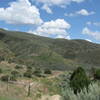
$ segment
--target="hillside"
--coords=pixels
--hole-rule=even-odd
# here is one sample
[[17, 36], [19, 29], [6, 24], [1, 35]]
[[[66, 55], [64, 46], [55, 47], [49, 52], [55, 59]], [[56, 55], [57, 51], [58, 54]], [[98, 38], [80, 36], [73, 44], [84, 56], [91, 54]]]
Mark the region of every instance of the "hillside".
[[98, 67], [100, 64], [100, 45], [83, 40], [75, 40], [57, 39], [53, 39], [45, 37], [37, 36], [35, 35], [22, 32], [13, 31], [9, 31], [2, 29], [0, 29], [0, 58], [3, 58], [0, 60], [5, 60], [11, 62], [22, 64], [26, 65], [27, 66], [37, 67], [54, 69], [57, 70], [65, 70], [72, 69], [80, 65], [84, 65], [82, 66], [88, 68], [91, 67]]

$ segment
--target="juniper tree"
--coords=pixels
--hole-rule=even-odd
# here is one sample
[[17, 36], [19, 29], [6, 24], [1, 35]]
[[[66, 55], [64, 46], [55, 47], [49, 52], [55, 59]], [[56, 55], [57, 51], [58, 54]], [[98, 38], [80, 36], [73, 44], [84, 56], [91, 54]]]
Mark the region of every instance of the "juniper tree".
[[82, 91], [80, 90], [84, 90], [82, 89], [86, 88], [88, 92], [88, 87], [90, 83], [90, 81], [86, 74], [85, 70], [83, 68], [79, 67], [72, 73], [72, 74], [70, 78], [70, 86], [73, 90], [76, 95], [78, 93]]

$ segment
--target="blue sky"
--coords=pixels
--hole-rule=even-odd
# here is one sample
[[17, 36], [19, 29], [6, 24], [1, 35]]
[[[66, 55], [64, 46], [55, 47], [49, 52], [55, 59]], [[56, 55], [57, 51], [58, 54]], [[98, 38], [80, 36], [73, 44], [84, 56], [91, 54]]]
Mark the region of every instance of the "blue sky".
[[100, 9], [99, 3], [100, 5], [100, 0], [0, 0], [0, 28], [4, 28], [10, 30], [24, 31], [30, 33], [32, 33], [38, 35], [54, 38], [58, 38], [75, 39], [83, 39], [98, 43], [100, 43], [100, 13], [99, 9]]

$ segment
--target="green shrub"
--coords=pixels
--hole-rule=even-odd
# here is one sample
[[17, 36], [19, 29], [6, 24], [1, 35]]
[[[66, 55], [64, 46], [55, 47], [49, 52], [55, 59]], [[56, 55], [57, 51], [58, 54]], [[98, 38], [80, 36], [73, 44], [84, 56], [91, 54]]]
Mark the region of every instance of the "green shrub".
[[12, 71], [11, 74], [13, 77], [19, 77], [20, 75], [20, 73], [19, 72], [15, 70], [16, 71]]
[[42, 77], [42, 70], [40, 68], [36, 68], [34, 72], [33, 73], [34, 75], [38, 77]]
[[52, 71], [49, 69], [45, 69], [44, 72], [44, 74], [52, 74]]
[[10, 76], [10, 81], [16, 81], [17, 80], [15, 76]]
[[5, 60], [4, 57], [0, 56], [0, 62]]
[[28, 71], [29, 70], [32, 70], [32, 66], [27, 66]]
[[2, 69], [0, 67], [0, 73], [3, 73]]
[[17, 65], [16, 64], [15, 69], [21, 69], [24, 68], [20, 65]]
[[32, 70], [28, 69], [24, 74], [24, 77], [32, 78]]
[[84, 90], [82, 91], [76, 95], [75, 95], [73, 91], [69, 86], [67, 83], [65, 90], [63, 87], [62, 92], [62, 99], [60, 100], [100, 100], [100, 88], [98, 84], [99, 83], [94, 83], [91, 85], [89, 85], [88, 91], [88, 93], [86, 88], [82, 89]]
[[73, 90], [76, 95], [77, 93], [81, 92], [81, 89], [82, 91], [85, 87], [88, 91], [88, 87], [90, 83], [90, 81], [86, 74], [85, 70], [82, 68], [80, 67], [76, 69], [72, 74], [70, 78], [70, 86]]
[[93, 75], [94, 79], [100, 80], [100, 69], [94, 69], [93, 71]]
[[1, 77], [1, 81], [8, 82], [10, 77], [9, 75], [5, 75]]
[[7, 82], [10, 81], [16, 81], [16, 78], [13, 76], [5, 75], [1, 77], [1, 81]]

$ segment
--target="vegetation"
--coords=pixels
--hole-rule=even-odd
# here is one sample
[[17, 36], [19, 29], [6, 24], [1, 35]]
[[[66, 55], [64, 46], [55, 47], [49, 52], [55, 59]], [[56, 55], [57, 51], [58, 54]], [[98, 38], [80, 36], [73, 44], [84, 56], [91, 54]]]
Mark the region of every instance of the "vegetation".
[[100, 88], [98, 84], [99, 83], [93, 83], [93, 84], [89, 86], [88, 90], [90, 92], [87, 92], [87, 91], [84, 87], [83, 91], [82, 91], [76, 95], [76, 93], [75, 95], [73, 91], [67, 84], [66, 88], [66, 92], [63, 88], [62, 93], [63, 97], [62, 95], [62, 100], [100, 100]]
[[100, 69], [92, 68], [92, 73], [94, 80], [100, 80]]
[[16, 78], [19, 77], [20, 77], [20, 73], [19, 72], [15, 70], [16, 71], [12, 71], [11, 74], [12, 76]]
[[42, 73], [43, 73], [41, 69], [40, 68], [36, 68], [34, 72], [33, 73], [35, 76], [42, 77]]
[[45, 69], [44, 72], [44, 74], [52, 74], [52, 71], [49, 69]]
[[20, 65], [17, 65], [16, 64], [15, 69], [21, 69], [24, 68]]
[[1, 80], [7, 82], [9, 81], [10, 76], [9, 75], [5, 75], [1, 77]]
[[0, 69], [0, 73], [2, 73], [3, 72], [1, 68]]
[[[100, 46], [99, 44], [95, 44], [84, 40], [76, 40], [56, 39], [52, 39], [45, 37], [38, 36], [30, 34], [27, 34], [23, 32], [5, 31], [7, 30], [0, 29], [0, 100], [29, 100], [33, 99], [34, 100], [41, 100], [41, 98], [51, 99], [53, 95], [56, 95], [61, 96], [61, 100], [100, 100], [100, 68], [99, 70], [100, 62]], [[92, 67], [94, 67], [94, 69], [92, 69], [92, 73], [89, 72]], [[77, 68], [77, 66], [84, 66], [84, 69], [80, 67]]]
[[[72, 74], [68, 74], [66, 75], [60, 76], [62, 80], [60, 85], [61, 89], [62, 100], [99, 100], [100, 98], [100, 86], [99, 88], [100, 82], [98, 81], [93, 81], [91, 80], [90, 82], [90, 80], [86, 74], [84, 69], [80, 67], [76, 69]], [[91, 85], [90, 83], [91, 81]]]
[[[78, 65], [83, 65], [87, 68], [95, 66], [98, 67], [100, 64], [100, 54], [99, 56], [100, 50], [100, 46], [99, 44], [95, 44], [84, 40], [75, 40], [57, 39], [52, 39], [44, 37], [37, 36], [35, 35], [29, 34], [22, 32], [7, 31], [7, 30], [0, 29], [0, 61], [7, 61], [11, 63], [17, 63], [17, 64], [29, 66], [43, 68], [49, 68], [53, 70], [60, 70], [73, 69]], [[20, 66], [16, 66], [16, 68], [21, 68]]]
[[28, 69], [27, 70], [24, 74], [25, 77], [32, 78], [32, 70]]
[[1, 81], [7, 82], [12, 81], [16, 81], [16, 77], [14, 76], [4, 75], [1, 77]]
[[83, 90], [85, 88], [86, 88], [88, 92], [88, 87], [90, 83], [90, 81], [87, 75], [86, 74], [84, 69], [80, 67], [78, 67], [73, 73], [70, 78], [70, 86], [73, 90], [75, 94], [80, 93], [82, 89]]

